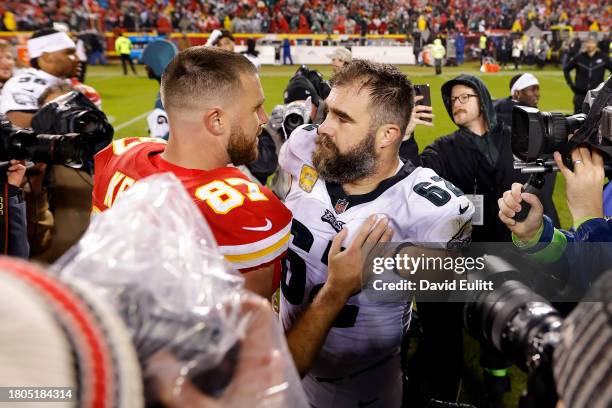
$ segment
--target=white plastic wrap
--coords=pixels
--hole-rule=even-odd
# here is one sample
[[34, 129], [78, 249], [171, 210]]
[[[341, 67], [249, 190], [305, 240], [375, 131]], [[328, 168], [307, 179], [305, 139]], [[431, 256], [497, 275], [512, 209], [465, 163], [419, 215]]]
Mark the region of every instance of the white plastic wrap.
[[307, 407], [306, 399], [278, 321], [267, 301], [243, 289], [243, 277], [228, 266], [219, 252], [212, 233], [197, 207], [174, 175], [167, 173], [144, 178], [122, 194], [112, 208], [96, 216], [81, 241], [54, 265], [54, 270], [67, 282], [86, 282], [119, 313], [127, 325], [144, 371], [149, 403], [158, 400], [167, 406], [224, 406]]

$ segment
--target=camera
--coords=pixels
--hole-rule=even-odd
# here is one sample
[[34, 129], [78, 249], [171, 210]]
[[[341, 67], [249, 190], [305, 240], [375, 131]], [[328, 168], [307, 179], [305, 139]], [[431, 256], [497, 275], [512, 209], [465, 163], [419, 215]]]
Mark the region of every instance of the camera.
[[558, 170], [549, 157], [555, 150], [560, 152], [568, 164], [572, 161], [568, 159], [570, 151], [581, 144], [587, 144], [611, 156], [612, 150], [612, 77], [594, 89], [589, 91], [583, 104], [583, 113], [567, 117], [555, 112], [542, 112], [532, 107], [517, 106], [513, 107], [512, 146], [513, 154], [521, 161], [514, 164], [515, 168], [519, 169], [524, 173], [534, 173], [548, 171], [554, 171]]
[[32, 123], [33, 129], [22, 129], [15, 126], [4, 115], [0, 116], [0, 160], [9, 161], [13, 159], [31, 161], [41, 163], [66, 165], [70, 167], [79, 168], [93, 157], [95, 153], [110, 143], [113, 136], [113, 128], [108, 122], [105, 115], [100, 111], [84, 96], [77, 92], [72, 92], [57, 99], [43, 107], [34, 117]]
[[[520, 399], [519, 407], [555, 407], [558, 400], [552, 372], [553, 352], [561, 340], [561, 327], [563, 323], [563, 317], [551, 304], [533, 290], [534, 282], [530, 282], [527, 276], [522, 274], [502, 258], [494, 256], [488, 256], [485, 262], [486, 266], [481, 273], [475, 273], [467, 277], [471, 280], [486, 278], [493, 281], [495, 290], [475, 293], [472, 301], [465, 304], [464, 311], [464, 325], [471, 335], [480, 341], [491, 344], [505, 357], [529, 374], [527, 393]], [[539, 282], [543, 287], [546, 282]]]
[[295, 101], [286, 105], [284, 110], [282, 126], [285, 139], [286, 141], [293, 131], [300, 126], [310, 122], [310, 116], [312, 108], [311, 97], [304, 101]]
[[80, 167], [82, 164], [82, 150], [80, 140], [81, 136], [77, 134], [57, 135], [39, 134], [29, 129], [21, 129], [12, 125], [3, 114], [0, 118], [0, 160], [7, 162], [13, 159], [20, 160], [52, 164], [60, 164], [72, 167]]
[[[588, 92], [583, 107], [584, 113], [566, 117], [559, 113], [541, 112], [534, 108], [515, 105], [512, 112], [513, 120], [511, 144], [513, 153], [517, 158], [514, 163], [514, 168], [526, 174], [531, 174], [530, 178], [523, 188], [524, 192], [538, 195], [545, 183], [544, 174], [559, 170], [555, 162], [550, 157], [555, 151], [559, 151], [566, 166], [573, 168], [571, 157], [571, 151], [581, 145], [591, 146], [606, 155], [604, 166], [606, 170], [612, 169], [610, 161], [612, 157], [612, 77], [595, 89]], [[524, 203], [521, 210], [513, 217], [518, 223], [525, 220], [531, 208], [528, 203]]]
[[514, 106], [512, 114], [513, 119], [512, 136], [512, 149], [514, 154], [523, 161], [531, 162], [543, 156], [551, 154], [562, 149], [567, 143], [571, 135], [580, 128], [586, 119], [586, 115], [582, 113], [567, 117], [560, 113], [552, 112], [542, 112], [535, 108], [523, 106]]
[[57, 98], [44, 105], [32, 119], [32, 129], [38, 133], [51, 134], [78, 134], [82, 136], [83, 140], [94, 155], [112, 141], [114, 131], [105, 114], [100, 110], [84, 95], [77, 91], [73, 91]]

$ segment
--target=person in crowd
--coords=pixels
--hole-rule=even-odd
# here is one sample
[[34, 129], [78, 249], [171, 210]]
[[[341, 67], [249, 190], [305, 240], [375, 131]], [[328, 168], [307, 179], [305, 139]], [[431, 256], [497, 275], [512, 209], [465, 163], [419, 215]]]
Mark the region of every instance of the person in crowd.
[[[573, 102], [574, 106], [574, 113], [582, 113], [582, 105], [587, 92], [592, 89], [596, 88], [604, 79], [606, 70], [612, 72], [612, 62], [607, 55], [598, 50], [596, 41], [594, 37], [589, 37], [585, 44], [586, 48], [585, 51], [579, 54], [565, 65], [563, 69], [566, 82], [574, 94]], [[573, 80], [570, 73], [575, 70], [575, 77]]]
[[16, 64], [13, 48], [11, 44], [2, 40], [0, 43], [0, 93], [4, 85], [13, 75], [13, 72], [15, 68], [15, 62]]
[[128, 74], [127, 67], [128, 63], [132, 72], [137, 76], [137, 72], [134, 66], [131, 55], [132, 49], [132, 44], [129, 38], [124, 36], [123, 32], [119, 32], [117, 39], [115, 41], [115, 52], [120, 58], [122, 65], [124, 75]]
[[332, 52], [326, 55], [331, 59], [332, 71], [336, 72], [352, 60], [352, 55], [351, 51], [344, 47], [339, 47]]

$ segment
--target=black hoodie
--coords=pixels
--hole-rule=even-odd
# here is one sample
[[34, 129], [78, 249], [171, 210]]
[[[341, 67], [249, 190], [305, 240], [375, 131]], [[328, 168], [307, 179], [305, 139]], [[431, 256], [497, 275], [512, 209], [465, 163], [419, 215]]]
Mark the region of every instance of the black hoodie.
[[[503, 124], [497, 122], [491, 96], [483, 82], [475, 76], [463, 74], [442, 85], [442, 99], [449, 114], [452, 119], [451, 93], [453, 86], [460, 84], [472, 88], [479, 97], [481, 110], [484, 114], [489, 130], [482, 136], [477, 135], [465, 127], [461, 127], [452, 134], [441, 137], [424, 149], [421, 155], [422, 165], [433, 169], [441, 176], [454, 184], [467, 194], [478, 194], [484, 196], [483, 215], [483, 225], [473, 227], [472, 238], [474, 242], [498, 242], [511, 240], [511, 233], [498, 217], [498, 200], [511, 186], [515, 182], [525, 183], [529, 178], [513, 168], [513, 157], [511, 149], [511, 135], [510, 128]], [[548, 177], [541, 197], [545, 212], [558, 225], [558, 217], [552, 201], [552, 193], [554, 186], [554, 175]]]

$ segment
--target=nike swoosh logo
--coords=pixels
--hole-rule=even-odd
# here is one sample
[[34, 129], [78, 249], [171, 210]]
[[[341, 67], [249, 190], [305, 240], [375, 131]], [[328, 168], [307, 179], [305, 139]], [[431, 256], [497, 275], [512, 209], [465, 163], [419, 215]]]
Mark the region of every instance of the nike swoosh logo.
[[34, 92], [34, 89], [23, 89], [26, 91], [31, 93]]
[[257, 227], [242, 227], [243, 229], [253, 231], [258, 231], [262, 232], [269, 231], [272, 227], [272, 223], [269, 219], [265, 218], [266, 222], [266, 224], [265, 226]]
[[461, 207], [461, 204], [459, 210], [460, 215], [464, 214], [467, 210], [469, 207], [469, 206], [468, 204], [465, 208]]

